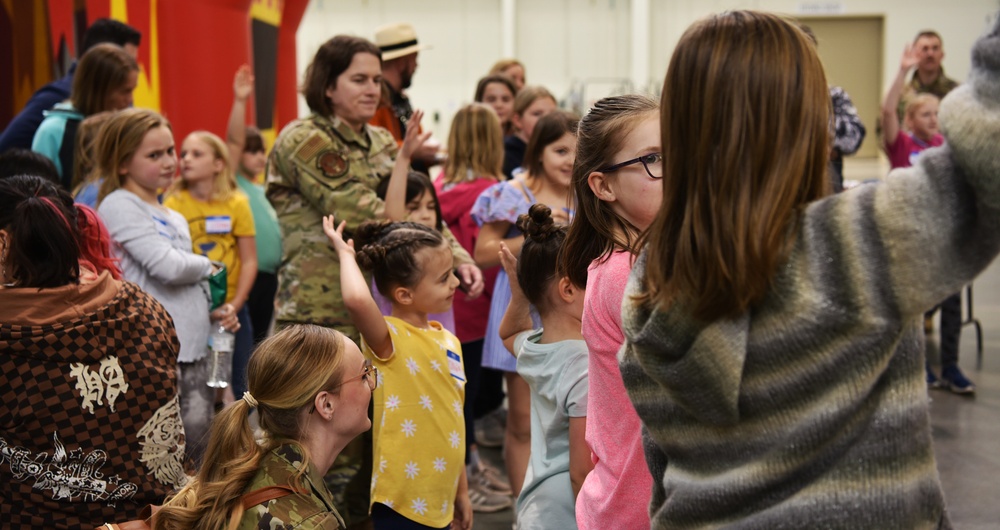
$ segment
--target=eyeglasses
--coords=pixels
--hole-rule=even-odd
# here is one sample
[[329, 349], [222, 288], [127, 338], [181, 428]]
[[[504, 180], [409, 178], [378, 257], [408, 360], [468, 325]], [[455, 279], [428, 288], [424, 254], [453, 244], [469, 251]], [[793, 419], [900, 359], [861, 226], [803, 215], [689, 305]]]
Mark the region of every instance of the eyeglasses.
[[363, 373], [359, 376], [355, 376], [341, 382], [330, 389], [331, 390], [338, 388], [348, 383], [361, 379], [366, 379], [368, 385], [371, 391], [374, 391], [377, 385], [378, 369], [374, 367], [371, 359], [365, 359]]
[[609, 166], [599, 170], [600, 172], [607, 173], [616, 171], [624, 167], [638, 163], [641, 163], [647, 173], [651, 178], [658, 179], [662, 178], [662, 163], [663, 159], [661, 153], [652, 153]]

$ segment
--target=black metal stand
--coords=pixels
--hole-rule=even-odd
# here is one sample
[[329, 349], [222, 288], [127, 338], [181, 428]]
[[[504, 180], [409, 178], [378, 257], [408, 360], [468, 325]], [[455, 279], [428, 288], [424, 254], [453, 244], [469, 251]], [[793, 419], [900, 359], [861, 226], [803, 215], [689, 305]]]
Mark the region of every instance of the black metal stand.
[[961, 322], [963, 327], [970, 324], [974, 326], [976, 334], [976, 349], [977, 353], [976, 366], [977, 371], [981, 370], [982, 366], [983, 348], [983, 340], [982, 327], [980, 321], [974, 317], [973, 306], [973, 288], [972, 284], [965, 285], [966, 313], [965, 319]]

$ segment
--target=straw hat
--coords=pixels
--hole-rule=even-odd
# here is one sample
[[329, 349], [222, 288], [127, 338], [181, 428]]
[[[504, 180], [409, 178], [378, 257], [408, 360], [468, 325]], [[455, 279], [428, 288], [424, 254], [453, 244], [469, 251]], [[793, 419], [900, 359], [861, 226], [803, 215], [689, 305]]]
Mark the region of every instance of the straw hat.
[[382, 59], [386, 61], [412, 54], [424, 49], [429, 49], [431, 46], [418, 44], [416, 33], [412, 25], [408, 23], [394, 23], [385, 25], [376, 28], [375, 39], [375, 44], [379, 47], [382, 52]]

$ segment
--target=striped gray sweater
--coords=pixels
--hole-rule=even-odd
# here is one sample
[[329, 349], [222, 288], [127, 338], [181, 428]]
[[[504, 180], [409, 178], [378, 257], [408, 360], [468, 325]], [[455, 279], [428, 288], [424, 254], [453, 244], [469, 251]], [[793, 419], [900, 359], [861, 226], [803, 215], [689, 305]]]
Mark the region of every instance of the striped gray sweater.
[[654, 484], [650, 510], [653, 528], [823, 528], [882, 529], [950, 528], [934, 459], [929, 423], [920, 314], [971, 280], [992, 261], [1000, 246], [1000, 24], [973, 48], [973, 71], [967, 84], [953, 91], [943, 102], [939, 116], [947, 146], [925, 151], [916, 167], [895, 171], [883, 182], [820, 200], [806, 207], [789, 261], [778, 273], [766, 298], [741, 318], [700, 324], [676, 306], [666, 311], [647, 311], [628, 302], [640, 291], [646, 265], [645, 253], [634, 266], [622, 310], [626, 341], [619, 355], [623, 380], [644, 426], [644, 445]]

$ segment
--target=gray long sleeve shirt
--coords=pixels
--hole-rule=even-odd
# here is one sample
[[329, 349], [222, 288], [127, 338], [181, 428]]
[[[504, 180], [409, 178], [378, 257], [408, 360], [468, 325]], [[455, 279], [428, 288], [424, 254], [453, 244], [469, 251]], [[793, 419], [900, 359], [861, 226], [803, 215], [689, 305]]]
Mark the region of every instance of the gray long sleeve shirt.
[[162, 304], [173, 319], [181, 347], [178, 362], [194, 362], [205, 356], [211, 324], [207, 278], [211, 270], [211, 264], [208, 258], [194, 253], [187, 221], [177, 212], [164, 208], [160, 209], [146, 203], [133, 193], [120, 189], [108, 195], [99, 205], [98, 212], [107, 226], [123, 271], [124, 278], [138, 285]]

